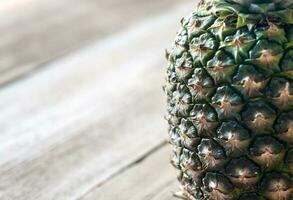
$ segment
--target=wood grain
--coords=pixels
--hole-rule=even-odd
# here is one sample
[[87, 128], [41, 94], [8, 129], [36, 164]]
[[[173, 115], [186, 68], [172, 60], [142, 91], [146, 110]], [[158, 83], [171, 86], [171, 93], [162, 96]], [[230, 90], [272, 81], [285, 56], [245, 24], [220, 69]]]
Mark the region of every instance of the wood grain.
[[184, 4], [162, 15], [142, 22], [125, 31], [72, 54], [49, 65], [30, 76], [9, 85], [0, 91], [0, 199], [10, 200], [57, 199], [77, 199], [98, 185], [102, 185], [107, 179], [116, 175], [160, 146], [165, 142], [165, 123], [162, 118], [164, 107], [164, 98], [161, 88], [165, 63], [163, 59], [163, 50], [169, 43], [174, 35], [180, 17], [189, 10], [191, 4]]
[[[151, 198], [151, 200], [180, 200], [180, 198], [174, 196], [174, 193], [177, 193], [179, 190], [179, 183], [176, 178], [173, 178], [170, 182], [163, 187], [162, 187], [160, 191]], [[174, 177], [174, 175], [172, 176], [171, 174], [168, 175]], [[169, 166], [170, 168], [170, 165]], [[174, 174], [174, 171], [173, 173]]]
[[169, 154], [170, 150], [169, 146], [165, 146], [160, 149], [150, 156], [144, 160], [142, 162], [138, 163], [104, 184], [103, 186], [98, 187], [94, 189], [84, 196], [81, 200], [96, 200], [94, 199], [108, 200], [117, 199], [119, 196], [119, 200], [171, 200], [176, 198], [172, 196], [172, 192], [176, 192], [177, 188], [176, 178], [175, 174], [175, 170], [170, 166], [169, 160], [167, 156], [165, 156]]
[[0, 84], [8, 82], [25, 74], [29, 74], [32, 70], [45, 65], [55, 59], [77, 50], [91, 43], [115, 32], [119, 32], [123, 29], [127, 29], [128, 26], [153, 15], [158, 14], [162, 10], [168, 10], [179, 3], [176, 1], [162, 0], [158, 1], [154, 0], [125, 0], [121, 1], [113, 0], [75, 0], [74, 3], [70, 0], [44, 0], [40, 1], [34, 0], [19, 0], [8, 6], [3, 5], [4, 8], [0, 10], [0, 30], [1, 34], [0, 43]]

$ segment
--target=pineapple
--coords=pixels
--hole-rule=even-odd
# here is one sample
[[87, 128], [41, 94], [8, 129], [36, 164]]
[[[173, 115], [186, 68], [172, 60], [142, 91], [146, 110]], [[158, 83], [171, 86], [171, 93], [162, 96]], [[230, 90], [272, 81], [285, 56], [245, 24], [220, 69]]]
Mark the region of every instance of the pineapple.
[[181, 193], [176, 194], [186, 199], [193, 200], [293, 200], [293, 0], [202, 0], [193, 13], [181, 20], [182, 28], [178, 33], [170, 51], [166, 53], [168, 61], [165, 90], [168, 102], [166, 118], [169, 124], [169, 136], [173, 149], [171, 157], [171, 162], [178, 172], [178, 179], [181, 184]]

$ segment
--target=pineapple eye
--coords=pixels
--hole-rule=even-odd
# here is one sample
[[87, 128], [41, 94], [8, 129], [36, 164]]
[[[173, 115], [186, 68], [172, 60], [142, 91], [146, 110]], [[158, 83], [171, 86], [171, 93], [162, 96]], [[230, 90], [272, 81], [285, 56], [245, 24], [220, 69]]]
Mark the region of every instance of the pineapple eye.
[[269, 83], [265, 89], [265, 93], [269, 100], [280, 109], [283, 110], [288, 110], [293, 108], [293, 81], [292, 81], [288, 79], [275, 77], [271, 79]]
[[248, 52], [255, 43], [255, 40], [254, 35], [245, 29], [241, 29], [237, 31], [235, 35], [227, 36], [223, 42], [221, 42], [220, 48], [223, 49], [233, 55], [235, 60], [237, 64], [242, 62], [245, 59], [249, 57]]
[[265, 197], [270, 198], [274, 200], [282, 199], [286, 200], [288, 199], [289, 200], [291, 195], [292, 195], [292, 183], [289, 177], [281, 173], [276, 172], [272, 172], [267, 174], [266, 175], [262, 181], [261, 185], [262, 193], [263, 191]]
[[285, 153], [285, 147], [281, 142], [274, 138], [270, 136], [259, 136], [261, 137], [257, 137], [250, 148], [250, 154], [256, 162], [260, 164], [266, 168], [267, 169], [274, 169], [283, 158]]
[[290, 112], [281, 114], [277, 120], [276, 124], [275, 125], [275, 130], [278, 138], [292, 145], [293, 143], [293, 111]]
[[199, 135], [213, 135], [218, 123], [217, 119], [217, 115], [214, 111], [212, 107], [206, 104], [195, 104], [193, 108], [190, 113], [190, 120], [194, 125], [196, 128]]
[[267, 79], [265, 75], [258, 70], [253, 66], [251, 65], [240, 65], [235, 76], [233, 78], [233, 86], [243, 95], [245, 99], [262, 96], [262, 90], [265, 85], [267, 81]]
[[235, 92], [231, 87], [227, 86], [223, 86], [218, 88], [215, 94], [212, 98], [212, 102], [217, 112], [220, 119], [230, 118], [234, 117], [239, 118], [238, 114], [241, 109], [242, 109], [243, 103], [242, 97]]
[[272, 130], [272, 126], [276, 117], [276, 113], [268, 104], [261, 100], [256, 100], [258, 101], [249, 102], [242, 113], [242, 119], [251, 130], [255, 133], [271, 132]]
[[189, 39], [199, 35], [205, 32], [205, 31], [215, 20], [215, 16], [211, 15], [205, 16], [198, 16], [193, 14], [192, 17], [190, 17], [188, 21], [187, 21], [182, 25], [186, 27], [188, 31]]
[[265, 70], [266, 73], [271, 74], [275, 72], [279, 72], [280, 70], [279, 64], [283, 56], [283, 50], [282, 46], [274, 42], [270, 42], [267, 40], [259, 40], [252, 50], [250, 52], [250, 57], [247, 61], [259, 67], [264, 70]]
[[207, 100], [210, 95], [211, 95], [214, 85], [214, 84], [213, 80], [205, 70], [206, 69], [200, 68], [196, 68], [194, 71], [194, 73], [190, 79], [188, 81], [188, 87], [194, 99], [199, 100]]
[[231, 193], [234, 189], [234, 187], [232, 183], [230, 182], [228, 178], [223, 175], [219, 173], [216, 173], [208, 172], [203, 179], [203, 184], [205, 188], [206, 188], [209, 194], [212, 199], [231, 199], [232, 195]]
[[260, 178], [261, 168], [256, 164], [252, 161], [246, 157], [242, 156], [243, 157], [233, 159], [229, 162], [225, 168], [225, 171], [228, 176], [233, 183], [240, 187], [248, 189], [253, 187], [258, 182]]
[[205, 33], [197, 37], [193, 38], [190, 44], [190, 53], [192, 56], [196, 64], [206, 65], [207, 61], [210, 59], [211, 59], [215, 52], [217, 47], [217, 42], [214, 37], [210, 34], [209, 33]]
[[236, 32], [236, 25], [234, 21], [235, 19], [232, 17], [228, 17], [225, 19], [218, 19], [207, 29], [210, 31], [221, 41], [223, 41], [226, 36], [233, 34]]
[[218, 51], [212, 59], [208, 61], [207, 66], [207, 70], [209, 73], [213, 78], [215, 83], [219, 84], [220, 83], [226, 83], [231, 81], [231, 76], [234, 72], [236, 68], [236, 65], [234, 60], [233, 59], [233, 58], [223, 51]]
[[258, 27], [254, 30], [255, 34], [256, 34], [256, 38], [259, 40], [263, 39], [267, 39], [271, 41], [273, 41], [277, 43], [282, 44], [289, 41], [288, 40], [286, 37], [286, 34], [283, 28], [280, 28], [278, 25], [271, 22], [268, 22], [268, 24]]
[[202, 139], [202, 140], [198, 146], [198, 150], [200, 159], [203, 164], [204, 168], [211, 169], [217, 167], [222, 164], [221, 160], [225, 159], [225, 153], [223, 149], [216, 141], [209, 139]]
[[186, 52], [184, 52], [182, 56], [176, 60], [175, 65], [175, 73], [178, 81], [186, 81], [191, 74], [193, 70], [193, 60], [191, 56]]
[[248, 130], [247, 130], [241, 125], [236, 121], [232, 120], [232, 121], [222, 123], [217, 132], [217, 136], [218, 140], [223, 146], [225, 149], [227, 154], [230, 155], [238, 155], [244, 152], [247, 148], [249, 144], [250, 140], [250, 134]]

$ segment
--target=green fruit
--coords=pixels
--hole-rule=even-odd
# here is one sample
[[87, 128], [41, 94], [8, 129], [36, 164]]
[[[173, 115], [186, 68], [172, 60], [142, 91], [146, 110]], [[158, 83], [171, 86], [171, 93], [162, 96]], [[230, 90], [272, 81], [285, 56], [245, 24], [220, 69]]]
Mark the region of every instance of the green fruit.
[[164, 88], [167, 96], [167, 109], [166, 118], [169, 124], [169, 141], [173, 147], [171, 162], [176, 169], [184, 197], [190, 200], [293, 200], [293, 0], [201, 0], [195, 11], [181, 20], [182, 28], [178, 33], [170, 51], [167, 56], [169, 62], [166, 75], [166, 84]]

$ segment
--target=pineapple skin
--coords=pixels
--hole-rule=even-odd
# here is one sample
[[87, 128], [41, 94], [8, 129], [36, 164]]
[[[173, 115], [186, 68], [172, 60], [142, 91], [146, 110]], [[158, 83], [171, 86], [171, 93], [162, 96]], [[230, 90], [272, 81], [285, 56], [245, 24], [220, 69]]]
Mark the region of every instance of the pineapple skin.
[[293, 200], [293, 24], [272, 19], [258, 20], [251, 23], [239, 24], [239, 16], [230, 13], [223, 15], [207, 12], [213, 5], [202, 2], [198, 10], [181, 20], [181, 28], [178, 33], [170, 51], [166, 53], [168, 64], [166, 75], [166, 84], [164, 88], [167, 98], [167, 112], [165, 117], [169, 125], [169, 141], [172, 146], [171, 163], [175, 167], [181, 187], [182, 197], [191, 200]]

